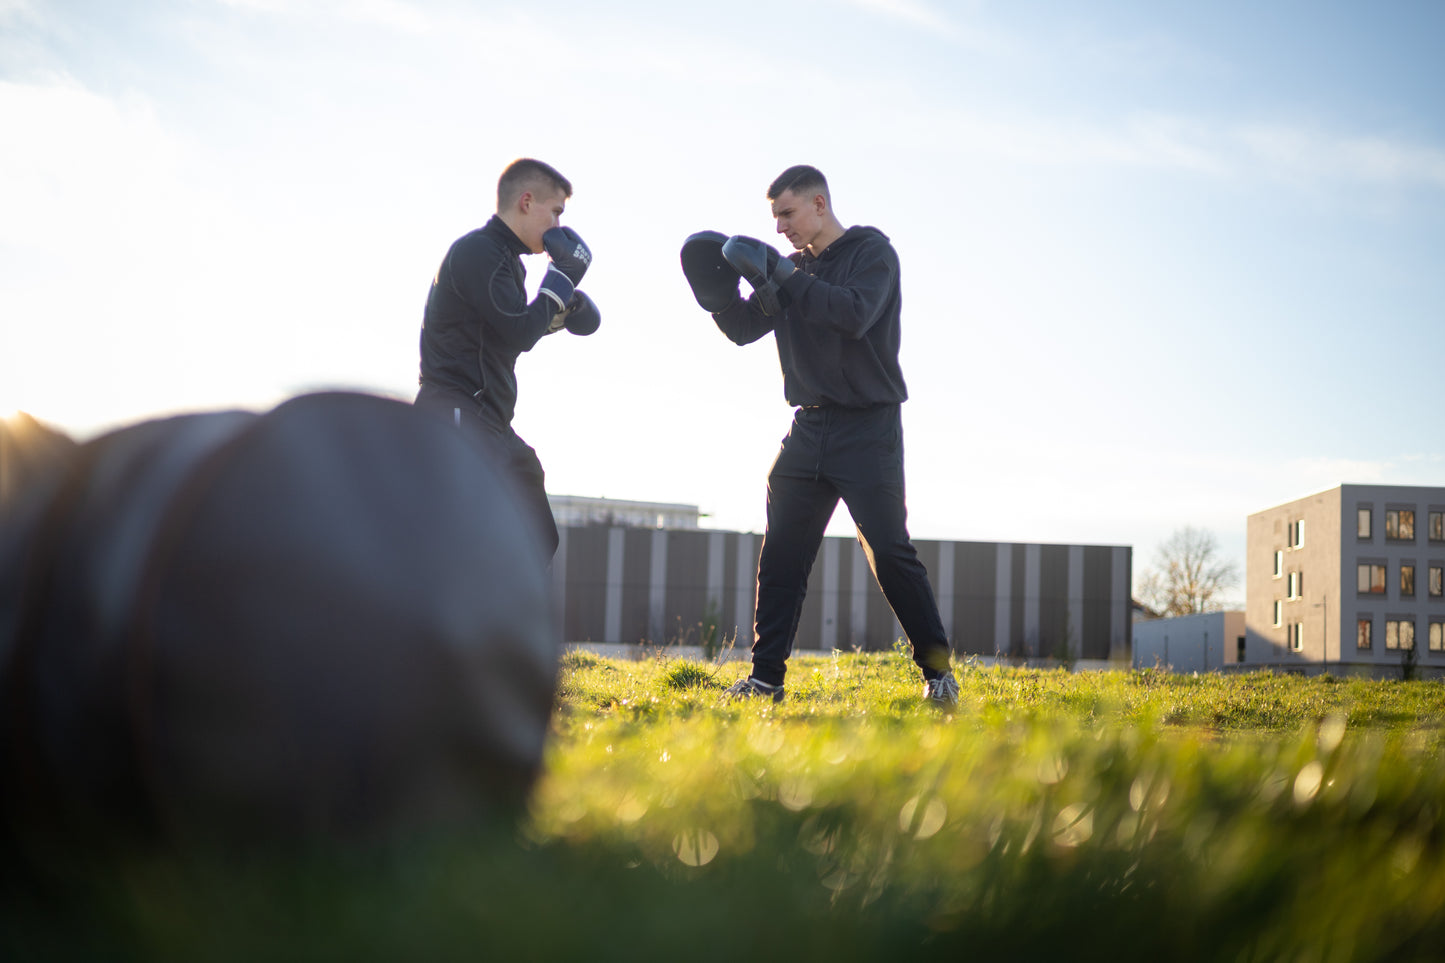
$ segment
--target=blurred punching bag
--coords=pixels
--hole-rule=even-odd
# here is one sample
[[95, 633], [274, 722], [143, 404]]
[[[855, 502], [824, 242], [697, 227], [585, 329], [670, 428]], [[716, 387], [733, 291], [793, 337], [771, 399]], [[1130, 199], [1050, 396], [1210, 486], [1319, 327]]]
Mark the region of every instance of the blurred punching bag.
[[44, 849], [99, 839], [213, 839], [220, 841], [379, 838], [509, 810], [522, 802], [538, 771], [554, 696], [558, 658], [546, 567], [527, 517], [483, 442], [403, 403], [357, 394], [329, 393], [298, 397], [263, 415], [229, 412], [189, 415], [137, 424], [87, 442], [0, 530], [0, 805], [7, 848], [44, 859]]

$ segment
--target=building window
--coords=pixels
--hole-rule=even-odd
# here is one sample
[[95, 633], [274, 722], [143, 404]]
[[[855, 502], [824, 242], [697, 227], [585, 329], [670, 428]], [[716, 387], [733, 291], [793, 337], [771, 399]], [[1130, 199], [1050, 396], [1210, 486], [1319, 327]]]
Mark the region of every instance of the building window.
[[1372, 618], [1368, 617], [1357, 618], [1357, 649], [1361, 651], [1367, 651], [1371, 649], [1372, 645]]
[[1432, 619], [1429, 625], [1429, 652], [1445, 652], [1445, 621]]
[[1274, 569], [1273, 576], [1277, 578], [1281, 577], [1283, 573], [1283, 556], [1284, 554], [1282, 550], [1277, 550], [1274, 554]]
[[1303, 541], [1304, 519], [1289, 523], [1288, 543], [1291, 548], [1299, 548], [1303, 546]]
[[1431, 598], [1445, 597], [1445, 566], [1437, 565], [1430, 565], [1428, 572], [1428, 592]]
[[1282, 602], [1276, 598], [1273, 604], [1273, 624], [1276, 628], [1282, 625]]
[[1358, 593], [1363, 594], [1384, 594], [1386, 590], [1385, 585], [1386, 576], [1385, 571], [1385, 566], [1380, 564], [1361, 563], [1357, 565], [1358, 579]]
[[1302, 572], [1298, 571], [1289, 572], [1288, 581], [1288, 599], [1298, 599], [1302, 597]]
[[1362, 539], [1368, 539], [1372, 537], [1372, 508], [1366, 507], [1357, 508], [1357, 536]]
[[1303, 622], [1296, 622], [1289, 625], [1288, 633], [1290, 648], [1295, 651], [1301, 651], [1303, 646]]
[[1386, 509], [1386, 536], [1387, 540], [1414, 541], [1414, 524], [1415, 514], [1413, 509]]
[[1402, 597], [1413, 597], [1415, 593], [1414, 577], [1415, 573], [1415, 567], [1413, 563], [1402, 563], [1400, 570], [1400, 593]]
[[1246, 662], [1246, 636], [1238, 636], [1236, 642], [1236, 659], [1237, 663], [1242, 663]]
[[1386, 650], [1410, 650], [1414, 648], [1414, 624], [1412, 620], [1386, 620]]
[[1433, 510], [1429, 512], [1429, 540], [1433, 542], [1445, 542], [1445, 511], [1435, 511]]

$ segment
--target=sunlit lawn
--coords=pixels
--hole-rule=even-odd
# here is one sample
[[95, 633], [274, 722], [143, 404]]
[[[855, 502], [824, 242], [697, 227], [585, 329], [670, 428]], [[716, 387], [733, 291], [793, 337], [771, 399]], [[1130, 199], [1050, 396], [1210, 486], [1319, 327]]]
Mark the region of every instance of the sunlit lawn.
[[521, 824], [504, 831], [473, 829], [382, 851], [224, 862], [154, 857], [115, 868], [85, 900], [79, 926], [15, 926], [28, 951], [69, 951], [90, 938], [119, 956], [159, 959], [935, 959], [1330, 960], [1439, 959], [1445, 952], [1445, 730], [1445, 686], [1437, 682], [1378, 682], [1254, 674], [1198, 677], [1122, 671], [1080, 673], [966, 666], [959, 710], [946, 715], [923, 703], [915, 669], [897, 653], [794, 658], [783, 705], [719, 704], [718, 693], [747, 669], [663, 658], [632, 662], [575, 653], [566, 657], [546, 769]]

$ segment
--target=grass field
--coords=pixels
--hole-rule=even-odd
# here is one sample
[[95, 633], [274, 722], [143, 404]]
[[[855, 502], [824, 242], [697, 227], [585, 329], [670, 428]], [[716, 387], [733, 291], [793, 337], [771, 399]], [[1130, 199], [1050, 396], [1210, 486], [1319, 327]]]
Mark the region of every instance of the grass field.
[[1427, 960], [1445, 958], [1445, 684], [1253, 675], [1197, 676], [1121, 671], [1082, 673], [964, 666], [962, 702], [952, 715], [925, 706], [914, 667], [896, 652], [794, 658], [783, 705], [720, 705], [717, 694], [747, 669], [662, 658], [630, 663], [573, 652], [564, 661], [552, 742], [529, 811], [513, 825], [473, 827], [381, 849], [221, 860], [155, 855], [109, 866], [61, 901], [36, 896], [10, 902], [4, 913], [10, 959], [71, 955], [155, 959], [498, 959], [678, 960], [791, 959]]

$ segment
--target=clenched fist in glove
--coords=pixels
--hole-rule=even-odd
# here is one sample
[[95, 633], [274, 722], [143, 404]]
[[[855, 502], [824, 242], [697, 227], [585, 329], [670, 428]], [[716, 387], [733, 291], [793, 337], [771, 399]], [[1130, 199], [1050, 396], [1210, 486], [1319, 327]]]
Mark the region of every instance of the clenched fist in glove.
[[548, 328], [548, 334], [553, 333], [564, 328], [575, 335], [584, 336], [593, 334], [600, 327], [600, 312], [593, 300], [585, 292], [577, 291], [564, 309], [556, 314]]
[[551, 261], [550, 267], [554, 267], [564, 273], [574, 286], [579, 285], [592, 260], [591, 251], [575, 231], [567, 227], [555, 227], [547, 230], [542, 237], [544, 248]]
[[600, 325], [600, 312], [593, 300], [585, 292], [577, 291], [567, 313], [564, 326], [571, 334], [587, 337], [597, 331]]
[[788, 258], [779, 255], [775, 248], [755, 238], [739, 235], [729, 238], [722, 246], [722, 256], [753, 288], [759, 299], [759, 306], [765, 315], [772, 316], [781, 313], [783, 306], [781, 285], [796, 269], [794, 263]]

